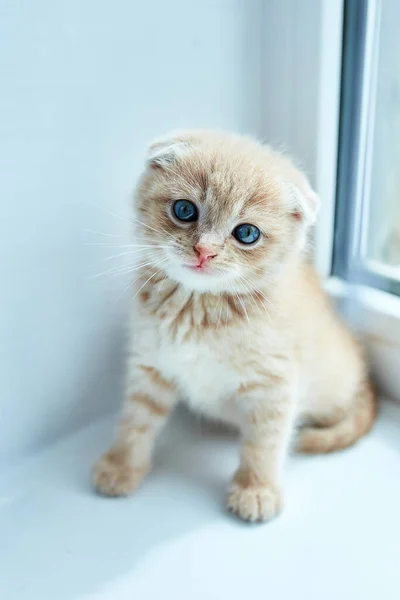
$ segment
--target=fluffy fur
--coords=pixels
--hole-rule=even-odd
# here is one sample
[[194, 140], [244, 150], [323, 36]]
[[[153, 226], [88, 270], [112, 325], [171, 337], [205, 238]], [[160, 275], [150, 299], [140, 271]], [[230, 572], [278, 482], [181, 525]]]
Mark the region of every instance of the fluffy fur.
[[[348, 446], [369, 430], [375, 418], [375, 404], [361, 350], [332, 310], [312, 268], [307, 262], [305, 249], [308, 229], [314, 220], [319, 202], [304, 175], [286, 158], [249, 138], [212, 132], [186, 132], [158, 141], [150, 147], [147, 166], [137, 189], [135, 204], [143, 261], [134, 296], [126, 398], [114, 445], [94, 468], [94, 482], [98, 492], [112, 496], [126, 495], [136, 489], [149, 469], [154, 441], [178, 398], [182, 398], [196, 411], [239, 427], [241, 434], [240, 463], [229, 487], [227, 501], [229, 509], [247, 521], [261, 521], [273, 518], [282, 508], [282, 468], [294, 432], [298, 450], [309, 452], [328, 452]], [[177, 199], [190, 199], [198, 208], [199, 220], [185, 225], [173, 216], [172, 205]], [[252, 246], [241, 245], [231, 234], [239, 223], [252, 223], [261, 230], [261, 238]], [[202, 269], [196, 269], [196, 246], [211, 248], [214, 256]]]

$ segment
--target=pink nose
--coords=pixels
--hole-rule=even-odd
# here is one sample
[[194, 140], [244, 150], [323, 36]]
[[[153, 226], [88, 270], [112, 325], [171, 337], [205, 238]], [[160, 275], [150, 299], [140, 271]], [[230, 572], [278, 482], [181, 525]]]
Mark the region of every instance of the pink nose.
[[194, 246], [194, 249], [197, 255], [198, 259], [198, 266], [201, 266], [209, 260], [215, 257], [216, 255], [215, 251], [213, 248], [199, 244], [198, 244]]

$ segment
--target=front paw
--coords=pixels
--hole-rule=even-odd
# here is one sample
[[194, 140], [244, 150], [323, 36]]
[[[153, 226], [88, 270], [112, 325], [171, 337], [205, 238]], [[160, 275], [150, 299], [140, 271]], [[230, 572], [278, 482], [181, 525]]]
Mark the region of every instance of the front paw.
[[115, 450], [111, 450], [102, 457], [94, 466], [92, 480], [96, 491], [102, 495], [113, 497], [126, 496], [132, 493], [140, 484], [148, 471], [148, 467], [136, 468], [132, 465], [124, 454]]
[[270, 485], [252, 485], [245, 487], [233, 480], [228, 490], [227, 506], [230, 511], [246, 521], [255, 522], [262, 522], [270, 520], [280, 513], [282, 506], [282, 494], [278, 487]]

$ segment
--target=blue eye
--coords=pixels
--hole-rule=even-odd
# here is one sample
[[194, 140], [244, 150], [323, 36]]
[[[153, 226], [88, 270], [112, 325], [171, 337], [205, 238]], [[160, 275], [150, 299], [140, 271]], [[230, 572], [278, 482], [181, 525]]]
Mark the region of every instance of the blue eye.
[[173, 212], [176, 218], [181, 221], [186, 222], [193, 222], [197, 220], [198, 216], [198, 212], [196, 207], [191, 201], [187, 200], [177, 200], [173, 206]]
[[253, 244], [259, 239], [260, 235], [260, 230], [255, 226], [251, 224], [241, 224], [234, 229], [232, 233], [236, 240], [243, 244]]

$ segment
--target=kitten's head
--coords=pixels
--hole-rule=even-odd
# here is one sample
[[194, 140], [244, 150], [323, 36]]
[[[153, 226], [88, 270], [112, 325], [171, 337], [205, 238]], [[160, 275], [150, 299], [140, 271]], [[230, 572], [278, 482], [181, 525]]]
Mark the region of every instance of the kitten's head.
[[203, 292], [244, 291], [261, 280], [268, 281], [277, 276], [286, 262], [304, 249], [308, 226], [314, 222], [318, 201], [305, 176], [285, 157], [247, 137], [207, 132], [183, 132], [153, 143], [149, 149], [147, 168], [139, 184], [136, 200], [141, 240], [156, 247], [148, 253], [148, 258], [171, 278], [191, 289]]

